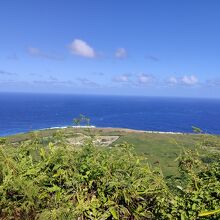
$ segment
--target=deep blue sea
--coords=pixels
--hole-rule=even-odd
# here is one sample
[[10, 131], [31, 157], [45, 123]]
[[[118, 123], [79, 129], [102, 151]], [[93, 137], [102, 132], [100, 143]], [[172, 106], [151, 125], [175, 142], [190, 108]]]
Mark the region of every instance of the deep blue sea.
[[72, 121], [82, 113], [91, 119], [91, 125], [99, 127], [112, 127], [129, 128], [142, 130], [159, 131], [184, 132], [192, 132], [192, 126], [199, 127], [208, 133], [216, 134], [220, 134], [220, 100], [216, 99], [171, 98], [140, 97], [100, 96], [72, 95], [15, 94], [11, 93], [0, 93], [0, 136], [40, 129], [61, 126], [66, 126], [73, 125]]

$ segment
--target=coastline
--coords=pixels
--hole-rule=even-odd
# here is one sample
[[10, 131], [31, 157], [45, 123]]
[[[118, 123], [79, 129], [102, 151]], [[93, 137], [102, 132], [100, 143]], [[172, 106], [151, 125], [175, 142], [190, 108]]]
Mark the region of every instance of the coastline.
[[142, 130], [127, 128], [123, 128], [107, 127], [97, 127], [93, 125], [89, 125], [91, 126], [63, 126], [59, 127], [59, 126], [47, 128], [40, 129], [36, 129], [41, 131], [46, 130], [52, 130], [59, 129], [76, 128], [81, 128], [85, 129], [83, 128], [100, 129], [111, 130], [118, 131], [135, 132], [144, 133], [161, 134], [182, 134], [180, 135], [187, 134], [193, 134], [191, 133], [182, 132], [166, 131], [160, 131], [146, 130]]
[[97, 127], [93, 125], [89, 125], [91, 126], [58, 126], [43, 128], [35, 129], [27, 131], [20, 131], [13, 133], [4, 134], [0, 135], [0, 139], [2, 137], [6, 137], [16, 135], [24, 134], [36, 131], [40, 131], [55, 130], [72, 128], [79, 129], [95, 129], [111, 131], [125, 132], [134, 133], [140, 133], [157, 134], [163, 134], [180, 135], [192, 134], [194, 133], [184, 132], [167, 131], [163, 131], [145, 130], [141, 130], [129, 128], [113, 127]]

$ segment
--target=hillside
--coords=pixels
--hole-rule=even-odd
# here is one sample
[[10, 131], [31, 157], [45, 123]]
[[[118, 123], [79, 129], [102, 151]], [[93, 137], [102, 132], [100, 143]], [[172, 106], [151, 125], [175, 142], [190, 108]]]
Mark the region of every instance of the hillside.
[[[45, 144], [53, 140], [53, 135], [58, 132], [62, 133], [64, 138], [72, 145], [77, 146], [84, 143], [83, 141], [87, 140], [89, 136], [95, 139], [94, 143], [103, 146], [112, 146], [116, 144], [120, 144], [126, 142], [133, 145], [135, 152], [148, 158], [150, 163], [159, 165], [163, 171], [165, 175], [170, 175], [177, 174], [177, 163], [176, 159], [179, 155], [183, 148], [187, 148], [192, 149], [202, 141], [207, 142], [203, 144], [209, 144], [209, 148], [206, 148], [210, 151], [220, 151], [220, 144], [217, 142], [220, 141], [220, 136], [205, 135], [197, 134], [190, 134], [168, 133], [150, 133], [142, 131], [129, 129], [115, 128], [89, 128], [91, 129], [75, 128], [70, 127], [63, 129], [51, 129], [36, 131], [38, 136], [42, 138], [42, 139]], [[26, 133], [24, 134], [20, 134], [14, 135], [7, 137], [7, 141], [14, 143], [29, 139], [33, 137], [33, 133]], [[212, 144], [207, 143], [211, 141]], [[202, 152], [201, 148], [199, 152]]]
[[67, 128], [65, 129], [52, 129], [15, 135], [0, 139], [0, 219], [75, 219], [79, 220], [88, 219], [131, 219], [182, 219], [219, 219], [220, 207], [220, 156], [219, 152], [220, 140], [218, 136], [198, 134], [181, 134], [153, 133], [124, 129], [97, 129]]

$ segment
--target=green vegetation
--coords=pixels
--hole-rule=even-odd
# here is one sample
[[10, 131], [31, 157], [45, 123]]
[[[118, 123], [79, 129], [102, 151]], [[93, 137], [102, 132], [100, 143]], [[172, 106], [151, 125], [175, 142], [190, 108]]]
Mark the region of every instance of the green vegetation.
[[[189, 135], [154, 134], [108, 129], [79, 129], [69, 128], [62, 131], [52, 130], [37, 132], [0, 139], [0, 219], [101, 219], [196, 219], [220, 219], [220, 158], [219, 149], [220, 143], [219, 138], [201, 134]], [[93, 141], [96, 136], [108, 136], [106, 135], [121, 136], [118, 140], [107, 147], [96, 145]], [[67, 139], [81, 132], [89, 137], [81, 148], [69, 143]]]
[[[148, 157], [148, 162], [153, 166], [157, 165], [161, 168], [165, 176], [178, 175], [178, 162], [175, 160], [179, 155], [185, 147], [188, 148], [193, 149], [196, 143], [204, 144], [204, 145], [209, 147], [209, 150], [215, 150], [220, 152], [220, 136], [213, 136], [198, 134], [169, 134], [149, 133], [139, 132], [134, 130], [103, 128], [105, 129], [95, 128], [90, 129], [74, 128], [70, 127], [62, 130], [64, 139], [74, 138], [79, 133], [89, 136], [103, 137], [107, 136], [111, 137], [116, 136], [120, 137], [111, 145], [120, 144], [127, 142], [133, 145], [135, 152], [142, 156]], [[37, 131], [39, 137], [46, 143], [53, 142], [53, 138], [60, 129], [47, 129], [49, 130]], [[17, 145], [16, 143], [32, 139], [34, 134], [30, 132], [31, 133], [20, 134], [7, 137], [8, 142]], [[200, 146], [199, 149], [200, 153], [202, 153], [202, 149]]]

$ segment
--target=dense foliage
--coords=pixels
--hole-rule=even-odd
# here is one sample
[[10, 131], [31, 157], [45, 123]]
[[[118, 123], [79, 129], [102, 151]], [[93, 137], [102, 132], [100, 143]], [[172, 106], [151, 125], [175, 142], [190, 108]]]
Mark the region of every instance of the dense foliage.
[[88, 141], [83, 148], [77, 148], [68, 144], [59, 132], [46, 146], [41, 139], [34, 135], [32, 139], [21, 143], [17, 148], [13, 147], [3, 138], [0, 143], [0, 219], [76, 219], [80, 220], [87, 219], [180, 219], [220, 219], [220, 161], [218, 152], [201, 155], [195, 150], [185, 149], [178, 159], [180, 172], [180, 177], [166, 180], [159, 168], [149, 166], [146, 158], [135, 154], [131, 146], [126, 143], [106, 148], [93, 146], [92, 141]]

